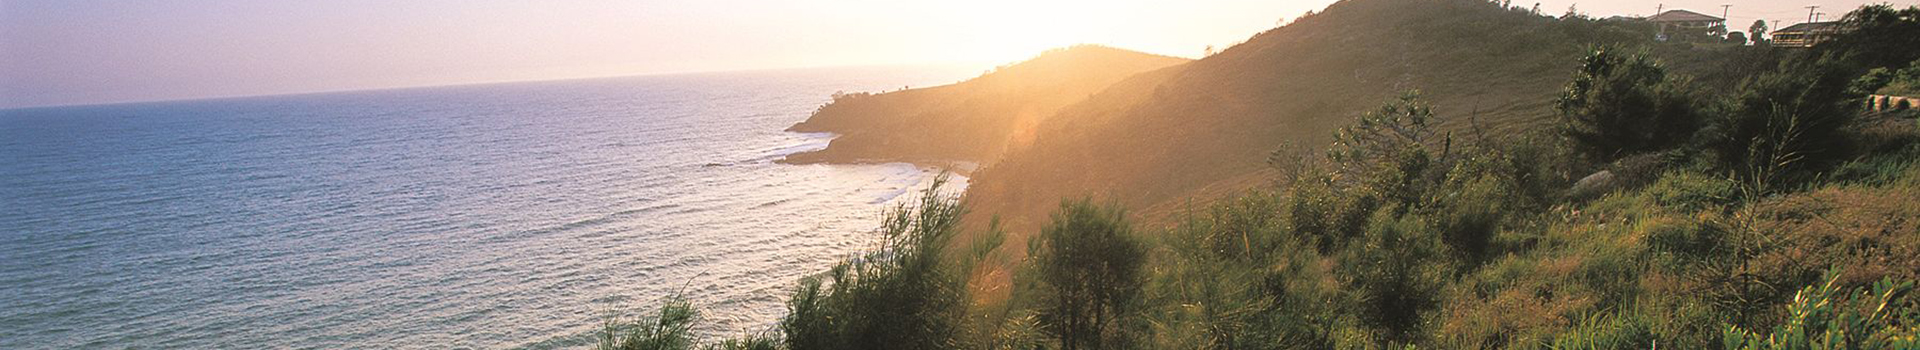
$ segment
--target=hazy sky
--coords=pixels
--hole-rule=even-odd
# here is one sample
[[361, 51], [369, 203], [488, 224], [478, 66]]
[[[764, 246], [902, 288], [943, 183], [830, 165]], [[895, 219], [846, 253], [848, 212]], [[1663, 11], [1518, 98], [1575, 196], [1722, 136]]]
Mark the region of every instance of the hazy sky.
[[[281, 1], [265, 0], [0, 0], [0, 108], [98, 103], [681, 72], [888, 64], [969, 63], [985, 68], [1030, 57], [1044, 49], [1090, 42], [1176, 56], [1198, 56], [1206, 45], [1226, 46], [1306, 12], [1324, 7], [1333, 0], [938, 0], [673, 0], [419, 0], [413, 1], [367, 0]], [[1581, 11], [1598, 16], [1651, 14], [1661, 4], [1719, 16], [1722, 4], [1732, 4], [1732, 27], [1743, 31], [1756, 17], [1796, 24], [1806, 18], [1808, 5], [1820, 5], [1830, 19], [1870, 0], [1592, 0], [1540, 2], [1544, 13], [1559, 14], [1576, 2]]]

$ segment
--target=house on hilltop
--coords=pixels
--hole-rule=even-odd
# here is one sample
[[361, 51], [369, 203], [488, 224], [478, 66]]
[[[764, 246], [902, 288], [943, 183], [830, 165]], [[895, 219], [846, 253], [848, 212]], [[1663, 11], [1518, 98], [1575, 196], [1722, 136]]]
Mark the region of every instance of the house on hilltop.
[[1839, 22], [1812, 22], [1798, 24], [1777, 30], [1772, 35], [1772, 46], [1776, 47], [1799, 48], [1808, 48], [1831, 39], [1842, 33], [1843, 29]]
[[1725, 19], [1686, 10], [1670, 10], [1645, 19], [1658, 25], [1661, 30], [1655, 40], [1666, 41], [1672, 38], [1688, 38], [1706, 36], [1718, 37], [1725, 34]]

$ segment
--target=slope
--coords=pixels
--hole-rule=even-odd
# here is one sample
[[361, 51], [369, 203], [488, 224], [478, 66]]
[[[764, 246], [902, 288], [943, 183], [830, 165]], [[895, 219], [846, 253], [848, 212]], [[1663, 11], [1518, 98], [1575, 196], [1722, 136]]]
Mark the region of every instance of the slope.
[[974, 79], [952, 85], [875, 94], [843, 94], [789, 131], [802, 132], [831, 132], [841, 134], [824, 150], [793, 155], [783, 161], [790, 163], [851, 163], [900, 161], [922, 163], [961, 161], [989, 163], [1008, 149], [1021, 147], [1031, 141], [1034, 126], [1063, 108], [1133, 74], [1185, 63], [1189, 60], [1098, 46], [1084, 45], [1050, 51], [1026, 62], [1005, 66]]
[[1578, 18], [1558, 19], [1479, 0], [1347, 0], [1194, 63], [1136, 77], [1066, 109], [1040, 126], [1034, 143], [977, 173], [967, 195], [979, 214], [1001, 216], [1012, 232], [1032, 231], [1063, 198], [1089, 196], [1133, 208], [1149, 208], [1142, 215], [1151, 218], [1179, 208], [1189, 198], [1265, 181], [1266, 158], [1285, 143], [1297, 149], [1322, 149], [1333, 129], [1380, 102], [1417, 88], [1456, 131], [1496, 135], [1515, 132], [1551, 115], [1550, 101], [1560, 92], [1580, 54], [1591, 44], [1640, 40], [1642, 33], [1611, 24]]

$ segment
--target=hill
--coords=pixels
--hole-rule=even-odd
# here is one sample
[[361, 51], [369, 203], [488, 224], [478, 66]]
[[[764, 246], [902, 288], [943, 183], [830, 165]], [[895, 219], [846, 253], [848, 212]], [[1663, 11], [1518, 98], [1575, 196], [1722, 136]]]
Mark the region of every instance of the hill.
[[1130, 79], [1070, 107], [1041, 124], [1034, 143], [973, 176], [968, 198], [981, 214], [1002, 216], [1015, 231], [1034, 228], [1061, 199], [1088, 195], [1144, 211], [1150, 218], [1174, 210], [1188, 199], [1245, 188], [1271, 178], [1264, 160], [1287, 143], [1298, 149], [1322, 149], [1334, 129], [1383, 101], [1409, 90], [1420, 90], [1452, 130], [1465, 131], [1477, 123], [1489, 135], [1530, 127], [1552, 115], [1551, 100], [1560, 93], [1580, 55], [1592, 44], [1643, 41], [1646, 36], [1626, 25], [1613, 25], [1581, 18], [1560, 19], [1472, 0], [1422, 1], [1343, 1], [1214, 55], [1176, 69], [1158, 71]]
[[[1479, 349], [1920, 349], [1920, 220], [1920, 127], [1914, 109], [1872, 109], [1867, 93], [1889, 87], [1920, 64], [1920, 7], [1866, 6], [1843, 17], [1848, 31], [1809, 50], [1651, 42], [1644, 23], [1548, 17], [1479, 0], [1347, 0], [1216, 56], [1128, 78], [1040, 123], [1034, 141], [977, 174], [963, 201], [932, 185], [919, 200], [888, 213], [878, 247], [801, 282], [777, 331], [713, 344], [720, 349], [1398, 349], [1402, 348]], [[689, 306], [672, 300], [628, 331], [610, 324], [600, 344], [692, 344], [684, 334]], [[1168, 219], [1143, 223], [1124, 208], [1156, 203]], [[997, 226], [979, 215], [962, 218], [970, 206], [1013, 220]], [[1059, 200], [1093, 192], [1107, 201]]]
[[840, 134], [825, 150], [791, 155], [783, 161], [790, 163], [845, 163], [894, 162], [939, 163], [957, 161], [985, 163], [995, 161], [1004, 151], [1031, 143], [1034, 127], [1064, 107], [1080, 101], [1114, 83], [1135, 74], [1181, 64], [1189, 60], [1099, 46], [1084, 45], [1050, 51], [1028, 61], [1005, 66], [977, 78], [951, 85], [874, 94], [862, 93], [836, 95], [834, 101], [822, 107], [807, 120], [788, 129], [797, 132], [830, 132]]

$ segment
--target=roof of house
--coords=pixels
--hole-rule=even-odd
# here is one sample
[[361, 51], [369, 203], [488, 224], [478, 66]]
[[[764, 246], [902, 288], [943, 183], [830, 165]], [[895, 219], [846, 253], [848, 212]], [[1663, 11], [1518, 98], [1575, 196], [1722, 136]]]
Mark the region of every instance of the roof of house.
[[1647, 18], [1647, 20], [1654, 22], [1683, 22], [1706, 21], [1723, 21], [1724, 19], [1686, 10], [1672, 10]]
[[1840, 22], [1813, 22], [1811, 23], [1802, 23], [1786, 27], [1775, 31], [1776, 34], [1785, 32], [1789, 33], [1796, 32], [1832, 31], [1838, 30]]

